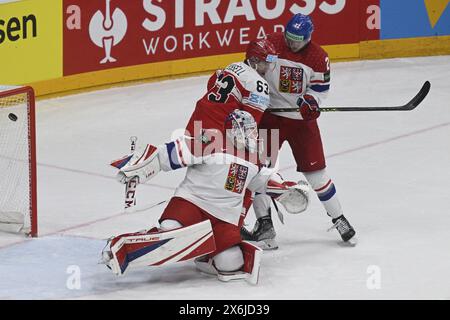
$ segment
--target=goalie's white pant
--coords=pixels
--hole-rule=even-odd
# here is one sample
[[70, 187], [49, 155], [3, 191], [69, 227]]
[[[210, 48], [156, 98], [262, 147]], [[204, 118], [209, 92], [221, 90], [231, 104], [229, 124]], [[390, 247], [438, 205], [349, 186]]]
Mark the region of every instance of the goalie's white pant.
[[[336, 189], [333, 182], [328, 175], [325, 169], [304, 173], [306, 179], [316, 193], [319, 199], [322, 203], [327, 213], [333, 218], [337, 218], [343, 214], [342, 208], [336, 193]], [[271, 204], [271, 198], [265, 194], [256, 194], [253, 203], [256, 218], [260, 218], [268, 215]]]
[[[223, 251], [212, 257], [214, 264], [218, 271], [228, 272], [235, 271], [241, 269], [244, 263], [244, 259], [242, 251], [239, 246], [234, 246], [230, 248]], [[166, 231], [174, 229], [184, 227], [178, 221], [170, 219], [162, 220], [160, 224], [162, 230]]]
[[269, 211], [271, 204], [272, 200], [271, 197], [265, 194], [261, 194], [257, 193], [254, 198], [253, 205], [254, 210], [256, 218], [258, 219], [265, 216], [269, 215]]

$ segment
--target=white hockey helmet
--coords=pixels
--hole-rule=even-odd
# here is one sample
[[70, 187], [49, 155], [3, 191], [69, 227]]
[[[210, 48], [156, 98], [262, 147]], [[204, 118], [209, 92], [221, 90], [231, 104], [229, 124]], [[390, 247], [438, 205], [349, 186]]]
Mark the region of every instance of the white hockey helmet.
[[251, 152], [257, 152], [258, 148], [258, 130], [256, 121], [250, 113], [239, 109], [236, 109], [228, 115], [225, 121], [225, 125], [226, 133], [227, 137], [232, 141], [235, 147], [239, 150], [244, 149], [244, 148]]

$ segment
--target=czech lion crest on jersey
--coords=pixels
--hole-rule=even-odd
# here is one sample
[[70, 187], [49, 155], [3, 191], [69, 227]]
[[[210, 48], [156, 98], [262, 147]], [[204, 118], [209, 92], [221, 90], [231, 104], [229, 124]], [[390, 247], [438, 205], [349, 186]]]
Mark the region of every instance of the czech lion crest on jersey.
[[284, 93], [288, 93], [301, 94], [303, 90], [303, 74], [304, 70], [302, 68], [283, 66], [281, 66], [280, 71], [279, 91]]
[[225, 185], [225, 189], [239, 194], [243, 192], [245, 188], [245, 183], [247, 178], [248, 172], [248, 167], [235, 163], [231, 163]]

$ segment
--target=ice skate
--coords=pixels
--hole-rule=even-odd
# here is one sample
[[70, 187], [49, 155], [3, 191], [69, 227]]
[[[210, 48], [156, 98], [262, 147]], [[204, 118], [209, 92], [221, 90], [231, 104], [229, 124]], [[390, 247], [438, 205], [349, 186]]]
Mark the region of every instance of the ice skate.
[[328, 230], [330, 231], [335, 228], [337, 229], [344, 243], [353, 246], [357, 244], [357, 240], [355, 236], [356, 233], [354, 229], [343, 215], [342, 215], [337, 218], [333, 219], [332, 220], [333, 226]]
[[244, 227], [241, 228], [241, 235], [242, 239], [248, 241], [252, 242], [262, 249], [265, 250], [273, 250], [278, 249], [278, 245], [275, 239], [276, 233], [272, 221], [270, 214], [269, 216], [262, 217], [257, 220], [254, 227], [252, 231], [248, 230]]

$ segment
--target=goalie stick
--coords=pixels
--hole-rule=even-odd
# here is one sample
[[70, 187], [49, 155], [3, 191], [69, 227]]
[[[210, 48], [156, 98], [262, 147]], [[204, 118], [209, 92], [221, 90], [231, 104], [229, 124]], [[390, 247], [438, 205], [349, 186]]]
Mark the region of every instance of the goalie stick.
[[[125, 192], [125, 196], [124, 209], [126, 213], [131, 213], [134, 211], [134, 207], [136, 204], [136, 188], [138, 183], [138, 179], [139, 178], [135, 177], [126, 183]], [[130, 136], [131, 145], [130, 149], [132, 154], [135, 151], [137, 138], [136, 136], [132, 136], [131, 138]]]
[[276, 211], [277, 211], [278, 217], [281, 223], [284, 224], [284, 217], [282, 212], [280, 211], [278, 206], [274, 198], [271, 198], [271, 199]]
[[[330, 112], [353, 111], [410, 111], [414, 109], [423, 101], [430, 91], [431, 85], [430, 81], [426, 81], [423, 85], [419, 92], [409, 102], [404, 105], [398, 106], [376, 107], [332, 107], [334, 106], [328, 107], [319, 108], [319, 112]], [[299, 112], [301, 108], [297, 107], [295, 108], [278, 108], [268, 109], [268, 111], [273, 112]]]

